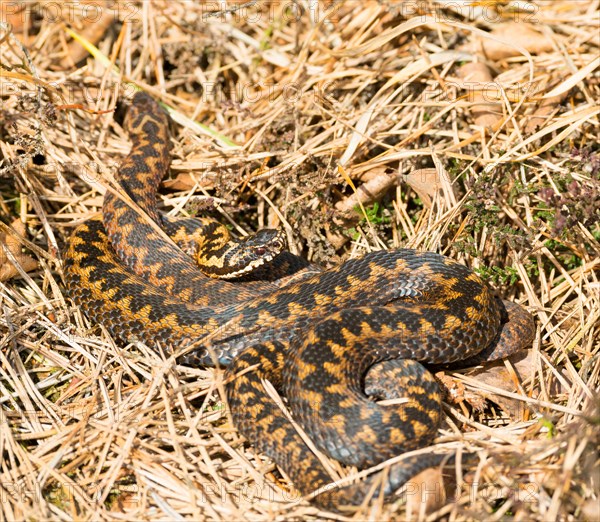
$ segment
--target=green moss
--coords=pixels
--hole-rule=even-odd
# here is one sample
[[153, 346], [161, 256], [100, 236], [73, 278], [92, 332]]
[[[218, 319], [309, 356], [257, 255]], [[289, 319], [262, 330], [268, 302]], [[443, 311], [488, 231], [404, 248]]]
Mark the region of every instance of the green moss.
[[541, 418], [539, 421], [540, 424], [548, 430], [547, 434], [547, 438], [551, 439], [552, 438], [556, 435], [556, 428], [553, 422], [549, 419], [545, 418]]
[[486, 266], [482, 266], [475, 269], [475, 272], [479, 274], [483, 279], [492, 281], [497, 284], [500, 284], [504, 286], [513, 286], [519, 279], [519, 275], [516, 269], [510, 266], [502, 268], [497, 266], [488, 267]]

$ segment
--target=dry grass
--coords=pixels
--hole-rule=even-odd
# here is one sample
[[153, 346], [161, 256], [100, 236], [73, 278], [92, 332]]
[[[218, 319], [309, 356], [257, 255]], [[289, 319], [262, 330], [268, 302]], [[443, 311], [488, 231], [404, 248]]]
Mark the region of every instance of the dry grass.
[[[174, 161], [161, 205], [174, 213], [186, 213], [191, 204], [217, 206], [222, 220], [245, 232], [269, 225], [285, 227], [292, 250], [326, 265], [378, 248], [404, 246], [440, 251], [478, 269], [505, 298], [521, 301], [535, 315], [539, 333], [526, 363], [502, 365], [499, 376], [451, 373], [453, 383], [464, 385], [464, 393], [498, 397], [478, 411], [464, 401], [447, 407], [438, 446], [479, 452], [480, 466], [463, 465], [458, 498], [437, 503], [427, 515], [404, 498], [385, 505], [373, 500], [358, 516], [376, 519], [423, 518], [440, 519], [598, 520], [599, 459], [598, 452], [600, 345], [600, 158], [598, 150], [599, 1], [515, 3], [496, 1], [461, 6], [460, 2], [314, 2], [251, 3], [240, 10], [208, 16], [218, 3], [173, 1], [120, 2], [118, 11], [103, 6], [101, 22], [90, 5], [6, 2], [4, 15], [14, 26], [0, 38], [2, 114], [0, 133], [2, 234], [17, 217], [27, 226], [28, 237], [18, 241], [40, 265], [0, 284], [0, 520], [254, 519], [331, 518], [293, 495], [273, 464], [244, 444], [231, 425], [222, 398], [222, 372], [182, 367], [143, 346], [123, 346], [87, 320], [64, 296], [60, 255], [73, 227], [99, 209], [103, 193], [129, 146], [114, 105], [132, 92], [131, 81], [175, 108]], [[116, 68], [82, 52], [69, 36], [66, 26], [89, 37]], [[214, 138], [192, 120], [227, 138]]]

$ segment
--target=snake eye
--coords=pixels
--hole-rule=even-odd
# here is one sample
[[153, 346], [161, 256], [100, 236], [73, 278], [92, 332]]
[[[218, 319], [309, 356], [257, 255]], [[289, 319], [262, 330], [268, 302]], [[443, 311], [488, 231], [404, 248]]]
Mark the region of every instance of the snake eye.
[[263, 247], [258, 247], [255, 252], [256, 252], [257, 255], [261, 256], [266, 254], [266, 249]]

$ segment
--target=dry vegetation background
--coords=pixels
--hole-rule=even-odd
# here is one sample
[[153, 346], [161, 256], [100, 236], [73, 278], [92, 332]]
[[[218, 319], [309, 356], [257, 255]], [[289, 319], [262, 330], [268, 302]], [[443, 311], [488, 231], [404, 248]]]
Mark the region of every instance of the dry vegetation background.
[[161, 208], [176, 215], [207, 211], [243, 234], [264, 226], [283, 226], [293, 251], [328, 266], [371, 250], [402, 246], [439, 251], [477, 269], [503, 297], [523, 303], [535, 317], [539, 333], [528, 356], [482, 373], [448, 372], [445, 378], [455, 390], [436, 446], [478, 453], [478, 462], [456, 469], [456, 496], [436, 489], [426, 505], [414, 491], [391, 503], [369, 500], [358, 518], [480, 520], [599, 520], [598, 392], [600, 329], [600, 160], [598, 142], [600, 39], [598, 1], [507, 2], [381, 1], [208, 3], [171, 0], [136, 2], [2, 2], [0, 41], [0, 187], [1, 199], [0, 304], [0, 520], [246, 519], [255, 521], [341, 517], [319, 511], [295, 495], [274, 465], [243, 442], [231, 425], [223, 399], [221, 371], [180, 367], [143, 346], [124, 346], [91, 323], [64, 297], [61, 254], [74, 226], [100, 210], [102, 195], [130, 144], [122, 129], [123, 103], [138, 86], [165, 102], [173, 110], [173, 166], [161, 189]]

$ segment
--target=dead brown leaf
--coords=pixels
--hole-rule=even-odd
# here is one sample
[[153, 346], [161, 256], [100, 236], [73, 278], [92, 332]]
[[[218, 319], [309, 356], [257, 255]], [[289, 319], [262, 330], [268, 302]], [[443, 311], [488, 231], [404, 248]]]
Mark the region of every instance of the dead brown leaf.
[[443, 195], [442, 183], [440, 177], [440, 175], [436, 168], [424, 168], [415, 170], [406, 175], [405, 178], [406, 183], [418, 194], [426, 208], [431, 208], [436, 193]]
[[27, 3], [21, 0], [20, 1], [4, 2], [0, 2], [0, 20], [10, 25], [14, 33], [17, 34], [25, 31], [25, 20], [29, 19], [26, 15]]
[[535, 112], [530, 116], [523, 130], [525, 135], [532, 134], [542, 128], [547, 122], [551, 120], [552, 115], [557, 111], [560, 104], [566, 97], [568, 93], [564, 93], [563, 95], [556, 96], [542, 100], [542, 102]]
[[[0, 233], [0, 244], [7, 249], [14, 259], [26, 273], [32, 271], [38, 268], [38, 264], [36, 260], [21, 251], [21, 242], [19, 238], [24, 238], [26, 234], [25, 224], [19, 219], [15, 219], [11, 225], [16, 234], [4, 233]], [[19, 271], [3, 247], [0, 251], [0, 281], [4, 282], [14, 277], [19, 275]]]
[[494, 36], [511, 43], [512, 44], [505, 44], [492, 39], [479, 39], [477, 46], [477, 51], [482, 53], [489, 59], [494, 61], [520, 55], [521, 53], [516, 47], [521, 47], [534, 54], [538, 54], [552, 50], [553, 46], [551, 40], [543, 34], [534, 29], [530, 24], [519, 22], [498, 23], [490, 33]]
[[[492, 100], [489, 91], [490, 86], [492, 85], [493, 79], [489, 69], [484, 63], [478, 62], [471, 62], [462, 66], [459, 70], [460, 77], [465, 81], [465, 86], [467, 89], [467, 98], [470, 103], [469, 108], [475, 124], [482, 127], [494, 127], [502, 118], [502, 108], [500, 103]], [[494, 87], [494, 91], [499, 90]]]
[[447, 502], [447, 491], [445, 487], [444, 475], [441, 469], [438, 467], [426, 469], [411, 479], [410, 483], [407, 484], [406, 499], [406, 511], [408, 520], [420, 520], [424, 518], [424, 515], [429, 514], [441, 508]]
[[378, 200], [397, 182], [397, 177], [393, 174], [386, 173], [386, 168], [380, 167], [370, 172], [369, 180], [361, 184], [353, 194], [342, 200], [335, 205], [336, 213], [343, 218], [350, 218], [356, 215], [356, 208], [362, 205], [364, 206], [369, 205]]
[[[489, 387], [498, 388], [513, 393], [519, 391], [518, 384], [530, 379], [535, 372], [535, 365], [534, 352], [531, 348], [525, 355], [522, 353], [515, 354], [507, 359], [511, 364], [508, 368], [504, 361], [499, 361], [491, 364], [479, 369], [476, 369], [469, 373], [469, 377], [476, 377], [478, 382], [485, 384]], [[492, 401], [502, 408], [513, 420], [518, 421], [524, 420], [527, 408], [525, 403], [517, 399], [509, 398], [493, 392], [484, 390], [478, 390], [478, 394]]]

